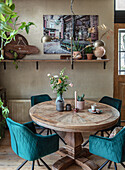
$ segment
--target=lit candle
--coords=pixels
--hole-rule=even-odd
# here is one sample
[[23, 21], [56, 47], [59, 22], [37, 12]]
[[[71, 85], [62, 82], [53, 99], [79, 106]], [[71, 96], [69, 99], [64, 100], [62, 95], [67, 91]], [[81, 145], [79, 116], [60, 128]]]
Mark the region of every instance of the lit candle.
[[77, 92], [75, 90], [75, 110], [77, 107]]

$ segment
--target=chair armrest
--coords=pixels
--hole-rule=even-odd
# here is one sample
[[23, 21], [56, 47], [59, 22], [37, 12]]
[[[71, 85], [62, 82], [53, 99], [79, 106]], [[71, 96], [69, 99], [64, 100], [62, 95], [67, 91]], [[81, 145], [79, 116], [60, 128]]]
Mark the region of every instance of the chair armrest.
[[122, 144], [121, 146], [120, 141], [118, 142], [115, 137], [113, 138], [102, 137], [100, 136], [91, 135], [89, 138], [89, 152], [93, 154], [97, 155], [117, 163], [121, 161], [122, 157]]
[[30, 129], [33, 133], [36, 133], [36, 131], [33, 121], [25, 123], [23, 125]]
[[41, 156], [41, 157], [52, 153], [57, 151], [59, 148], [59, 138], [57, 134], [47, 135], [49, 136], [43, 136], [39, 134], [35, 134], [35, 135], [37, 138], [37, 147], [38, 151]]

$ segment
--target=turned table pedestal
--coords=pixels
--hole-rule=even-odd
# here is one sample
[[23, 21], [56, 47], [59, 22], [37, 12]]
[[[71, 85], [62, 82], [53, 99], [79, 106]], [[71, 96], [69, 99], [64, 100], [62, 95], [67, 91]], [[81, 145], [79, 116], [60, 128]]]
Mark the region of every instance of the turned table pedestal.
[[[85, 109], [80, 111], [76, 113], [72, 110], [73, 111], [66, 111], [60, 112], [56, 111], [56, 108], [55, 101], [50, 101], [46, 102], [40, 103], [32, 107], [31, 108], [29, 112], [31, 117], [33, 121], [42, 126], [52, 129], [64, 132], [66, 132], [65, 139], [65, 140], [67, 144], [62, 148], [60, 148], [59, 152], [63, 157], [56, 162], [55, 162], [53, 166], [53, 170], [64, 170], [69, 166], [74, 163], [78, 164], [80, 166], [84, 169], [89, 170], [93, 169], [94, 170], [98, 169], [98, 166], [92, 161], [88, 159], [91, 154], [90, 154], [88, 149], [86, 148], [82, 148], [83, 139], [82, 132], [91, 132], [105, 129], [114, 126], [117, 122], [119, 118], [120, 115], [118, 111], [114, 108], [110, 106], [104, 104], [98, 103], [96, 103], [97, 107], [97, 108], [102, 110], [102, 114], [94, 114], [89, 112], [88, 109], [96, 102], [91, 101], [85, 101]], [[74, 104], [74, 100], [65, 100], [65, 103], [69, 103], [72, 105]]]

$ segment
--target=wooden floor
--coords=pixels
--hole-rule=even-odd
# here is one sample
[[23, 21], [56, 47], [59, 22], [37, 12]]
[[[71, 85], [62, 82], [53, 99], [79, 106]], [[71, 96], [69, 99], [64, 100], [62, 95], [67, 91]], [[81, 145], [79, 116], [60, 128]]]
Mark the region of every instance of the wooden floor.
[[[10, 138], [8, 130], [6, 130], [5, 138], [1, 140], [0, 141], [0, 170], [16, 170], [16, 169], [24, 160], [16, 155], [12, 150], [10, 146]], [[53, 163], [59, 159], [60, 158], [61, 158], [57, 153], [53, 153], [55, 154], [52, 154], [43, 158], [44, 161], [51, 167], [52, 167]], [[97, 156], [96, 156], [93, 155], [88, 158], [92, 160], [96, 163], [97, 163], [100, 167], [102, 163], [106, 160]], [[36, 162], [35, 166], [35, 170], [46, 170], [46, 168], [41, 162], [41, 166], [38, 166]], [[22, 169], [23, 170], [30, 170], [31, 168], [31, 162], [26, 163]], [[74, 165], [65, 170], [80, 170], [82, 169], [78, 166]], [[122, 170], [124, 169], [119, 163], [118, 166], [118, 170]], [[89, 134], [87, 134], [83, 135], [87, 138], [88, 138]], [[111, 169], [115, 169], [114, 168], [112, 163]], [[61, 141], [60, 144], [61, 147], [63, 145]], [[106, 170], [108, 168], [106, 167], [102, 170]]]

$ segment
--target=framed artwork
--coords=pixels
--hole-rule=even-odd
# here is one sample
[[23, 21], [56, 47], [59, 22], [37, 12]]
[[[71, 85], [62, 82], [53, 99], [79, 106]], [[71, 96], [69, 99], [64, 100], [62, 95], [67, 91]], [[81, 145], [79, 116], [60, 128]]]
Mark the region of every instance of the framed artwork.
[[[71, 41], [70, 39], [72, 35], [73, 39], [73, 43], [79, 43], [83, 48], [87, 45], [94, 41], [98, 40], [98, 16], [96, 15], [43, 15], [43, 25], [44, 35], [48, 35], [52, 37], [52, 40], [53, 41], [44, 43], [44, 54], [70, 54], [71, 46]], [[94, 31], [91, 30], [95, 29], [94, 30]]]

